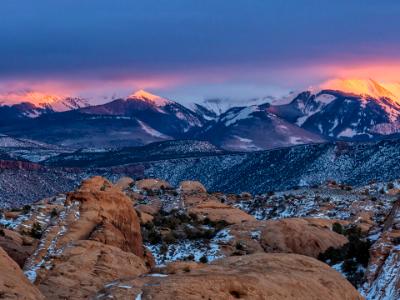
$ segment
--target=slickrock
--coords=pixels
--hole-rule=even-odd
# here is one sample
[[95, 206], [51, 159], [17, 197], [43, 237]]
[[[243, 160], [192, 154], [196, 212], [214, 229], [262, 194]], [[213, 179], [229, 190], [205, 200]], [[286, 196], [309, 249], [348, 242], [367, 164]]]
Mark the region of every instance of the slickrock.
[[325, 252], [329, 247], [338, 248], [344, 245], [348, 241], [346, 237], [340, 234], [334, 232], [330, 229], [335, 220], [295, 218], [290, 219], [272, 220], [266, 221], [265, 229], [262, 230], [260, 240], [263, 247], [266, 252], [296, 253], [314, 257], [318, 257], [319, 254]]
[[254, 217], [237, 208], [215, 201], [211, 200], [199, 204], [193, 207], [188, 209], [189, 213], [195, 214], [201, 217], [206, 217], [215, 222], [220, 221], [224, 221], [230, 224], [234, 224], [241, 223], [247, 221], [255, 221]]
[[106, 288], [98, 293], [97, 299], [160, 299], [200, 299], [268, 299], [277, 300], [283, 299], [310, 300], [314, 299], [335, 300], [339, 299], [348, 300], [361, 300], [362, 298], [354, 287], [339, 274], [328, 266], [312, 258], [293, 254], [256, 254], [246, 256], [226, 258], [200, 268], [185, 268], [186, 272], [180, 272], [174, 269], [174, 274], [152, 274], [129, 280], [123, 280], [112, 283]]
[[135, 211], [132, 206], [132, 202], [127, 197], [118, 187], [113, 186], [110, 182], [103, 178], [99, 177], [94, 177], [83, 182], [80, 188], [76, 191], [68, 194], [67, 202], [72, 203], [78, 201], [80, 204], [79, 210], [80, 218], [70, 225], [68, 232], [60, 239], [61, 243], [65, 244], [71, 241], [90, 239], [101, 241], [106, 244], [117, 247], [125, 251], [131, 252], [140, 257], [144, 255], [140, 228], [139, 219]]
[[39, 288], [48, 299], [85, 299], [92, 295], [97, 291], [104, 287], [105, 283], [121, 278], [132, 276], [136, 276], [148, 272], [144, 260], [131, 253], [123, 251], [116, 247], [105, 245], [101, 243], [93, 241], [79, 241], [73, 243], [67, 247], [61, 255], [56, 258], [53, 262], [54, 267], [50, 269], [40, 281]]
[[205, 187], [200, 182], [196, 181], [182, 181], [179, 186], [179, 190], [183, 193], [206, 193], [207, 191]]
[[115, 187], [123, 191], [126, 191], [130, 189], [134, 184], [134, 180], [132, 178], [128, 177], [122, 177], [115, 183]]
[[40, 245], [24, 266], [25, 273], [39, 288], [48, 299], [84, 299], [103, 287], [105, 283], [122, 277], [139, 275], [148, 272], [149, 267], [153, 266], [153, 258], [144, 248], [142, 241], [139, 219], [133, 207], [132, 201], [118, 188], [102, 177], [94, 177], [84, 181], [76, 191], [68, 194], [64, 208], [57, 217], [51, 220], [40, 241]]
[[235, 224], [247, 221], [254, 221], [255, 218], [243, 211], [230, 205], [225, 204], [220, 202], [216, 196], [202, 192], [196, 193], [182, 193], [181, 197], [182, 197], [185, 207], [189, 213], [197, 215], [201, 218], [207, 218], [215, 222], [220, 221], [224, 221], [230, 224]]
[[38, 300], [45, 299], [39, 290], [33, 285], [29, 281], [24, 275], [20, 268], [14, 260], [10, 258], [4, 250], [0, 246], [0, 299], [6, 299], [29, 300]]
[[141, 180], [138, 180], [135, 185], [136, 185], [137, 188], [141, 190], [149, 190], [153, 191], [162, 189], [171, 188], [172, 188], [170, 184], [164, 180], [156, 179], [145, 179]]
[[34, 239], [27, 236], [20, 235], [19, 233], [8, 229], [3, 229], [4, 236], [0, 234], [0, 245], [7, 254], [22, 268], [25, 262], [30, 255], [32, 255], [36, 248], [38, 242]]

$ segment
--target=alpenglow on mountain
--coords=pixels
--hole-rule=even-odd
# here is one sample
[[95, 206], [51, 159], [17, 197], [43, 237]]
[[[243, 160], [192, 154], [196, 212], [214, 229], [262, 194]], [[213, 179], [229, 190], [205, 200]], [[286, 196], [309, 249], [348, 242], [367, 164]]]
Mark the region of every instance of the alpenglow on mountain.
[[[400, 106], [395, 85], [382, 85], [372, 80], [333, 80], [324, 84], [317, 90], [301, 92], [289, 99], [275, 100], [265, 97], [265, 103], [229, 108], [225, 111], [214, 111], [209, 107], [199, 104], [192, 105], [190, 109], [175, 101], [154, 95], [141, 89], [125, 98], [120, 98], [101, 105], [90, 105], [87, 100], [69, 97], [57, 99], [46, 97], [40, 102], [40, 94], [35, 94], [35, 104], [30, 102], [0, 106], [0, 132], [17, 138], [31, 139], [46, 143], [76, 148], [138, 146], [158, 141], [182, 139], [196, 139], [208, 141], [226, 150], [251, 151], [336, 140], [355, 141], [371, 141], [397, 136], [400, 131]], [[253, 98], [249, 103], [255, 103]]]

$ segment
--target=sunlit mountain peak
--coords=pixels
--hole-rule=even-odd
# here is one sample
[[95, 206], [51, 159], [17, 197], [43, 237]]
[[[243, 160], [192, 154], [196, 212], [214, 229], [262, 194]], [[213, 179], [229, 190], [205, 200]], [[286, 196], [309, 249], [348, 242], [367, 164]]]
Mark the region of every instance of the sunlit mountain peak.
[[400, 89], [398, 85], [391, 83], [381, 83], [372, 79], [333, 79], [324, 83], [319, 87], [322, 89], [339, 90], [348, 93], [359, 95], [367, 95], [378, 99], [383, 97], [390, 98], [397, 101], [400, 97]]
[[166, 99], [156, 95], [150, 93], [142, 89], [140, 90], [139, 90], [129, 96], [128, 95], [128, 99], [138, 99], [154, 103], [155, 104], [158, 106], [164, 106], [169, 103], [170, 103], [170, 101]]

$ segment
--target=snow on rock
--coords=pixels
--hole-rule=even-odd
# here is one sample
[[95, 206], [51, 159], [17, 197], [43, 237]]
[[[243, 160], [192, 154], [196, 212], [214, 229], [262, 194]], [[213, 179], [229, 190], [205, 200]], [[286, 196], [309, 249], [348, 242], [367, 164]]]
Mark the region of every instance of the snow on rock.
[[169, 262], [184, 260], [188, 259], [188, 257], [192, 257], [194, 261], [199, 262], [204, 257], [206, 257], [208, 262], [215, 260], [224, 256], [220, 250], [220, 245], [226, 244], [233, 238], [227, 229], [224, 229], [217, 233], [215, 237], [208, 242], [207, 240], [191, 240], [187, 239], [178, 241], [174, 243], [167, 245], [167, 249], [163, 249], [164, 245], [160, 244], [153, 245], [151, 244], [146, 244], [146, 246], [150, 251], [154, 257], [157, 265], [162, 265]]
[[[61, 255], [64, 249], [60, 249], [56, 246], [58, 241], [67, 231], [67, 221], [70, 215], [72, 215], [74, 220], [78, 220], [80, 216], [79, 212], [79, 208], [80, 202], [76, 201], [70, 205], [65, 207], [65, 210], [62, 211], [59, 216], [56, 224], [53, 224], [47, 228], [44, 232], [39, 245], [33, 255], [29, 258], [24, 267], [24, 273], [31, 282], [34, 283], [36, 279], [38, 270], [43, 267], [47, 269], [51, 268], [52, 266], [51, 260], [55, 257]], [[51, 220], [49, 219], [47, 223]]]

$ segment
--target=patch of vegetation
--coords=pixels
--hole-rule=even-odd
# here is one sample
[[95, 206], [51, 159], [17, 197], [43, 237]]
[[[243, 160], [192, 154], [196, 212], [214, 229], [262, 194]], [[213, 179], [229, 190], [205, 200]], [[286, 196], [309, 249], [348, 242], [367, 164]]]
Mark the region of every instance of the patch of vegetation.
[[28, 214], [31, 210], [31, 206], [29, 205], [25, 205], [24, 207], [23, 205], [22, 212], [24, 214]]
[[208, 259], [207, 256], [204, 255], [200, 258], [199, 262], [204, 263], [204, 264], [208, 263]]
[[52, 219], [53, 218], [54, 218], [58, 216], [58, 212], [57, 212], [56, 208], [53, 208], [50, 215]]
[[32, 238], [40, 239], [42, 236], [43, 230], [41, 224], [37, 222], [35, 222], [32, 226], [31, 230], [30, 231], [30, 236], [34, 237]]
[[342, 234], [344, 234], [344, 230], [342, 225], [339, 223], [335, 222], [332, 226], [332, 231], [336, 232], [336, 233], [344, 235]]
[[145, 242], [149, 242], [151, 244], [156, 244], [163, 243], [167, 245], [176, 243], [179, 240], [211, 240], [217, 233], [228, 225], [225, 221], [221, 221], [215, 222], [207, 218], [200, 219], [196, 214], [189, 214], [178, 211], [173, 211], [168, 214], [162, 212], [154, 216], [153, 222], [149, 222], [142, 226], [142, 235]]
[[5, 233], [3, 229], [1, 227], [0, 229], [0, 236], [3, 236], [4, 238], [5, 234]]
[[323, 253], [319, 255], [318, 259], [331, 265], [342, 263], [342, 271], [350, 282], [356, 287], [359, 287], [362, 283], [364, 276], [364, 270], [367, 266], [370, 258], [369, 250], [371, 246], [371, 242], [363, 235], [359, 227], [355, 226], [341, 227], [339, 223], [334, 223], [335, 227], [334, 231], [339, 233], [340, 232], [348, 238], [349, 242], [340, 248], [336, 248], [330, 247]]

